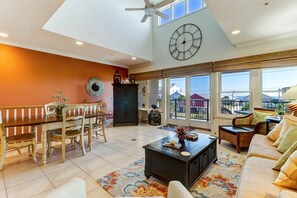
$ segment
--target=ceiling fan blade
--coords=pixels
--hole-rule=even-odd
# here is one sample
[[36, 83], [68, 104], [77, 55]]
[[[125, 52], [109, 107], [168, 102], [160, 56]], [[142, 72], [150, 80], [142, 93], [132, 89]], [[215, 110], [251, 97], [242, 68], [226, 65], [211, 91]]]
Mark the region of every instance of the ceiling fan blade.
[[146, 15], [145, 14], [141, 21], [141, 23], [143, 23], [147, 20], [148, 16]]
[[147, 7], [151, 7], [151, 4], [149, 0], [144, 0], [146, 8]]
[[125, 8], [125, 11], [134, 11], [145, 10], [145, 8]]
[[154, 6], [155, 9], [157, 9], [161, 7], [163, 7], [175, 1], [173, 0], [165, 0], [155, 5]]
[[155, 14], [166, 20], [167, 18], [168, 20], [169, 16], [165, 14], [164, 14], [161, 12], [157, 10], [156, 10]]

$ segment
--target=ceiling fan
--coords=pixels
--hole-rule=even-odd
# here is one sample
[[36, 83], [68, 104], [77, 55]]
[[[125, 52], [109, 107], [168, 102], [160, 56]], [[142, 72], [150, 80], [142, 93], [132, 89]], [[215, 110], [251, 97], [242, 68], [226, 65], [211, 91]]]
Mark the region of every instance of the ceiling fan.
[[168, 19], [168, 16], [157, 10], [156, 9], [160, 8], [169, 4], [173, 2], [175, 0], [166, 0], [159, 2], [161, 3], [155, 4], [155, 5], [148, 0], [144, 0], [145, 4], [145, 8], [125, 8], [126, 11], [139, 11], [143, 10], [145, 11], [145, 15], [143, 17], [141, 21], [143, 23], [148, 19], [146, 18], [153, 16], [155, 14], [159, 16], [164, 19]]

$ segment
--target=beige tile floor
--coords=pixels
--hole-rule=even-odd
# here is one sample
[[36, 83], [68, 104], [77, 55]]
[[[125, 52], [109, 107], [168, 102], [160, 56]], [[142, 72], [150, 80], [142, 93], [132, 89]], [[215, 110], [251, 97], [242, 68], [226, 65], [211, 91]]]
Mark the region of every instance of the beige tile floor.
[[[154, 126], [142, 124], [138, 126], [108, 127], [106, 131], [108, 141], [105, 144], [102, 139], [93, 139], [93, 147], [92, 151], [87, 150], [86, 156], [82, 156], [79, 144], [74, 151], [71, 147], [67, 148], [66, 157], [66, 161], [62, 164], [60, 150], [54, 149], [53, 155], [49, 158], [47, 165], [41, 167], [41, 146], [40, 144], [37, 152], [38, 162], [37, 164], [29, 157], [25, 148], [20, 156], [16, 151], [7, 153], [2, 173], [0, 171], [0, 197], [5, 198], [32, 197], [36, 198], [43, 197], [48, 193], [66, 182], [78, 177], [85, 180], [87, 188], [87, 197], [98, 197], [102, 198], [111, 196], [99, 186], [96, 180], [111, 172], [127, 166], [137, 160], [144, 157], [144, 150], [142, 146], [167, 136], [173, 132], [158, 129]], [[136, 139], [134, 142], [132, 139]]]
[[[21, 156], [15, 151], [7, 153], [3, 169], [0, 173], [0, 198], [28, 198], [30, 197], [39, 198], [43, 197], [61, 185], [77, 177], [81, 178], [86, 182], [87, 198], [107, 198], [112, 197], [95, 181], [105, 175], [128, 165], [144, 157], [144, 152], [143, 145], [153, 142], [174, 133], [169, 131], [157, 129], [157, 127], [144, 124], [137, 126], [108, 127], [106, 130], [107, 142], [103, 142], [103, 138], [93, 138], [93, 148], [90, 152], [87, 148], [87, 154], [83, 157], [79, 145], [77, 145], [75, 151], [72, 147], [67, 148], [66, 155], [66, 161], [61, 164], [61, 155], [60, 150], [54, 149], [53, 154], [47, 161], [46, 166], [41, 166], [41, 145], [38, 145], [37, 155], [38, 163], [36, 164], [28, 154], [27, 149], [23, 149]], [[218, 149], [223, 151], [226, 149], [232, 152], [236, 153], [234, 146], [224, 140]], [[240, 155], [246, 155], [247, 150], [243, 150]], [[205, 133], [210, 134], [208, 131], [194, 130]]]

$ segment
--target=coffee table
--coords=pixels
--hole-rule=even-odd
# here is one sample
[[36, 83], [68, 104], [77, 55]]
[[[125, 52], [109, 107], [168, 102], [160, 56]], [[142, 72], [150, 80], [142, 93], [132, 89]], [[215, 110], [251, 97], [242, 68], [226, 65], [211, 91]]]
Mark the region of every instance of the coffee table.
[[[145, 175], [148, 179], [151, 175], [152, 176], [166, 183], [168, 183], [173, 180], [177, 180], [181, 182], [185, 187], [189, 189], [203, 173], [211, 164], [217, 160], [217, 137], [210, 139], [208, 135], [199, 133], [199, 138], [195, 141], [186, 140], [182, 147], [178, 149], [169, 148], [162, 145], [173, 138], [175, 136], [169, 136], [157, 141], [144, 146], [145, 152]], [[181, 155], [181, 151], [186, 151], [190, 152], [190, 156], [185, 156]]]

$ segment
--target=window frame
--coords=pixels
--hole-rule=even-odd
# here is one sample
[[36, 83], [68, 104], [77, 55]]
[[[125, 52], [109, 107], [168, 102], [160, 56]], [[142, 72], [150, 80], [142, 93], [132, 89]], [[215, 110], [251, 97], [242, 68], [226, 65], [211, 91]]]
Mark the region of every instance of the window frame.
[[249, 109], [250, 113], [253, 105], [252, 98], [252, 88], [251, 84], [252, 80], [252, 75], [251, 70], [242, 70], [238, 71], [222, 72], [218, 72], [217, 81], [218, 79], [218, 84], [217, 91], [218, 89], [217, 95], [217, 99], [216, 103], [218, 104], [216, 108], [217, 113], [216, 114], [217, 116], [222, 117], [229, 118], [233, 118], [241, 115], [237, 114], [225, 114], [221, 113], [221, 108], [222, 102], [221, 98], [222, 90], [222, 74], [227, 73], [233, 73], [248, 72], [249, 76], [249, 80], [248, 84], [249, 90], [248, 89], [250, 104]]
[[[204, 0], [202, 0], [203, 5], [202, 5], [201, 9], [198, 9], [194, 11], [190, 12], [189, 11], [189, 0], [180, 0], [176, 1], [166, 6], [165, 6], [158, 10], [158, 11], [163, 12], [163, 11], [168, 9], [169, 7], [171, 11], [171, 15], [169, 19], [171, 19], [167, 22], [162, 24], [161, 21], [161, 17], [158, 16], [157, 19], [158, 17], [158, 27], [169, 23], [173, 21], [177, 20], [186, 16], [190, 14], [194, 13], [203, 9], [206, 8], [206, 4], [205, 4]], [[179, 17], [180, 18], [175, 18], [174, 13], [174, 6], [182, 2], [185, 2], [185, 14]]]

